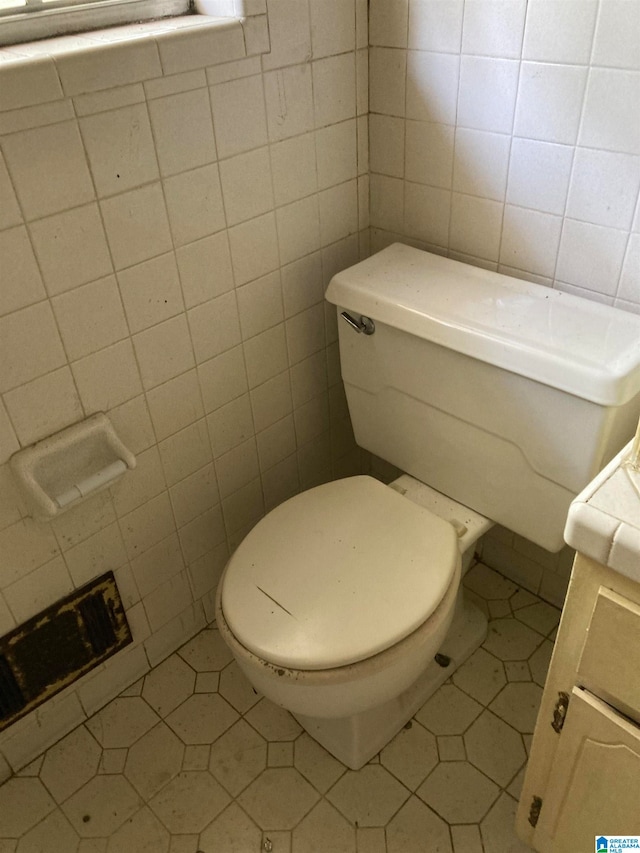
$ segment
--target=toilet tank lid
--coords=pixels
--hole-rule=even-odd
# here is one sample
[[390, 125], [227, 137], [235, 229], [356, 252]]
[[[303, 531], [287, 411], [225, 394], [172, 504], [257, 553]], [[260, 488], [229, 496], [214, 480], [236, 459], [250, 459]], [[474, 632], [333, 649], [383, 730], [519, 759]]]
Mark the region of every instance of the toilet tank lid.
[[326, 299], [337, 306], [491, 364], [601, 405], [621, 406], [640, 392], [640, 316], [547, 287], [479, 268], [396, 243], [364, 261], [335, 275], [327, 288]]
[[419, 627], [433, 613], [446, 594], [461, 557], [453, 526], [369, 476], [357, 476], [318, 486], [287, 500], [261, 520], [232, 555], [221, 582], [221, 607], [230, 630], [245, 647], [264, 660], [287, 668], [312, 670], [336, 668], [363, 660], [395, 645]]

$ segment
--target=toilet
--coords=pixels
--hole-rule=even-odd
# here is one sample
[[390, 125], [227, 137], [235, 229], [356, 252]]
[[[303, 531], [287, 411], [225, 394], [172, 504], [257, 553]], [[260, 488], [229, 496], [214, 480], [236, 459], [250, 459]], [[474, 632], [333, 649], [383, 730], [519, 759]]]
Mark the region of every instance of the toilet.
[[397, 243], [332, 278], [325, 298], [337, 308], [342, 376], [357, 444], [406, 472], [388, 486], [367, 475], [345, 478], [309, 489], [275, 508], [253, 528], [231, 557], [220, 581], [216, 601], [217, 627], [254, 689], [290, 712], [313, 737], [347, 766], [357, 770], [385, 745], [433, 693], [485, 639], [487, 618], [462, 593], [461, 579], [472, 560], [478, 539], [496, 522], [551, 551], [559, 551], [569, 502], [633, 433], [640, 409], [640, 317], [548, 288], [470, 266]]

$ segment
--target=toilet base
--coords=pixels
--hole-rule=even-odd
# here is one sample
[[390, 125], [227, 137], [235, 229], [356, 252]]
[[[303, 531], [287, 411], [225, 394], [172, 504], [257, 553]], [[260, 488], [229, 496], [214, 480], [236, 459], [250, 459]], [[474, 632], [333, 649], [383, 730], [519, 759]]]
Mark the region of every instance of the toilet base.
[[399, 696], [376, 708], [345, 718], [332, 719], [311, 717], [293, 714], [307, 732], [336, 758], [353, 770], [359, 769], [384, 747], [411, 718], [425, 702], [484, 641], [487, 631], [487, 619], [477, 606], [465, 599], [460, 587], [453, 621], [438, 653], [451, 659], [449, 665], [444, 668], [433, 660], [415, 683]]

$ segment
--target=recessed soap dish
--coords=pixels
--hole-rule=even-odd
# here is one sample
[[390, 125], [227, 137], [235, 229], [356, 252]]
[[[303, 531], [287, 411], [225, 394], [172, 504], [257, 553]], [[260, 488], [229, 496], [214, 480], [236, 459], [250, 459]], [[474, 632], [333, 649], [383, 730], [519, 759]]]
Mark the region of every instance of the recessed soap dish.
[[53, 518], [85, 498], [106, 488], [127, 471], [137, 466], [135, 456], [120, 440], [107, 416], [101, 412], [89, 418], [14, 454], [10, 463], [16, 481], [26, 499], [32, 516], [42, 520]]

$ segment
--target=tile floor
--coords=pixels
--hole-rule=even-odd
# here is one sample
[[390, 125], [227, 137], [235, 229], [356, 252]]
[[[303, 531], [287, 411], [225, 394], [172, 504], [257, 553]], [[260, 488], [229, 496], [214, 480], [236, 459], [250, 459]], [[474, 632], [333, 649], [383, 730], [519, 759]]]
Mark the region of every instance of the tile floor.
[[515, 806], [560, 612], [479, 563], [470, 571], [465, 582], [470, 594], [484, 606], [491, 620], [487, 641], [424, 706], [388, 746], [358, 773], [348, 770], [314, 742], [290, 715], [254, 693], [237, 668], [214, 626], [205, 630], [0, 788], [0, 853], [260, 853], [439, 853], [515, 853], [526, 850], [513, 831]]

